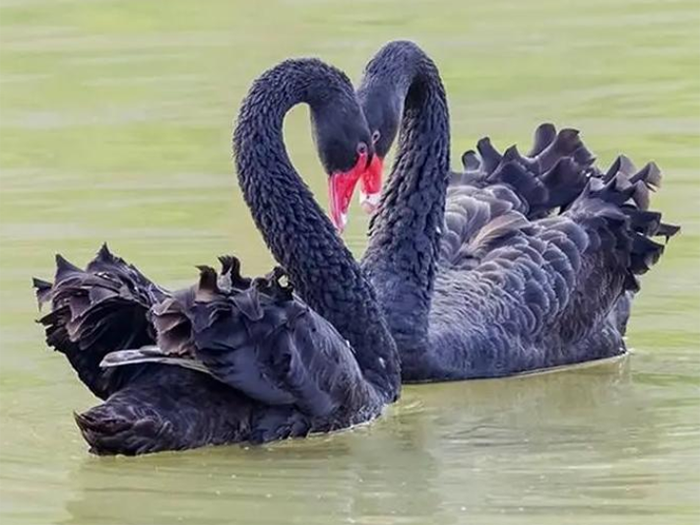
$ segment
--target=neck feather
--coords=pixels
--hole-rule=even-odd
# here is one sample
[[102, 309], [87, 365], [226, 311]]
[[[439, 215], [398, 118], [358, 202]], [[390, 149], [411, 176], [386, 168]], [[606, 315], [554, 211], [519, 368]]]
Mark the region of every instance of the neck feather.
[[399, 385], [398, 359], [394, 342], [389, 333], [373, 292], [357, 264], [307, 187], [291, 164], [283, 140], [283, 121], [287, 112], [298, 103], [313, 105], [320, 102], [319, 93], [313, 86], [323, 86], [324, 94], [331, 96], [336, 92], [353, 91], [344, 74], [316, 60], [294, 60], [284, 62], [266, 73], [255, 82], [242, 105], [233, 138], [234, 154], [239, 183], [257, 226], [276, 260], [286, 269], [299, 295], [318, 313], [334, 325], [341, 335], [347, 339], [355, 350], [358, 363], [367, 377], [391, 399], [398, 395]]
[[389, 86], [389, 95], [403, 99], [403, 106], [396, 159], [384, 190], [378, 212], [372, 219], [369, 245], [362, 264], [377, 288], [382, 305], [392, 305], [387, 309], [386, 315], [397, 343], [402, 349], [416, 344], [422, 345], [427, 334], [429, 310], [444, 215], [445, 201], [448, 179], [450, 142], [448, 109], [445, 91], [436, 67], [430, 58], [414, 44], [405, 42], [391, 43], [379, 53], [368, 67], [366, 74], [366, 86]]

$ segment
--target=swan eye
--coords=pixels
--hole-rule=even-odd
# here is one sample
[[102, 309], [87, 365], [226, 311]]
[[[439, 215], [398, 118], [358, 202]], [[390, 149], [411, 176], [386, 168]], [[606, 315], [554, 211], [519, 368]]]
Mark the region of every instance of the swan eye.
[[279, 286], [282, 288], [290, 288], [291, 284], [287, 275], [285, 274], [284, 274], [279, 277], [277, 281]]
[[362, 142], [360, 142], [357, 147], [357, 152], [359, 155], [363, 155], [367, 154], [368, 150], [368, 147], [366, 143]]
[[375, 130], [372, 134], [372, 143], [375, 144], [376, 144], [379, 139], [381, 138], [381, 133], [379, 130]]

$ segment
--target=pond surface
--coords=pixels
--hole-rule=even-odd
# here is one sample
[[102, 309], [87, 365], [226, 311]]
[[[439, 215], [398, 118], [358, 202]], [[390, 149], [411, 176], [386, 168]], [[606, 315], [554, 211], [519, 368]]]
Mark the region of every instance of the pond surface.
[[[700, 478], [700, 301], [700, 10], [695, 1], [555, 1], [425, 2], [394, 0], [333, 3], [317, 1], [213, 2], [119, 0], [3, 0], [0, 4], [1, 195], [0, 210], [0, 523], [21, 524], [239, 523], [244, 524], [457, 524], [583, 524], [698, 523]], [[481, 136], [489, 134], [500, 147], [529, 141], [531, 130], [544, 119], [579, 128], [603, 163], [623, 151], [641, 163], [656, 159], [667, 177], [653, 204], [685, 230], [671, 242], [661, 263], [643, 279], [643, 291], [636, 301], [628, 341], [634, 352], [620, 361], [589, 368], [515, 379], [409, 387], [380, 421], [346, 432], [257, 448], [235, 446], [133, 458], [97, 458], [88, 454], [70, 415], [96, 403], [61, 357], [45, 348], [30, 287], [30, 276], [51, 277], [55, 251], [83, 265], [103, 240], [161, 284], [174, 288], [195, 279], [194, 264], [212, 262], [218, 253], [236, 252], [250, 273], [265, 273], [272, 264], [235, 185], [229, 150], [231, 122], [248, 84], [264, 69], [289, 55], [319, 55], [358, 79], [364, 63], [384, 41], [407, 36], [420, 42], [439, 64], [450, 96], [455, 160]], [[309, 137], [307, 109], [297, 108], [286, 121], [287, 142], [296, 165], [325, 204], [325, 182]], [[364, 250], [367, 219], [355, 208], [346, 240], [357, 256]]]

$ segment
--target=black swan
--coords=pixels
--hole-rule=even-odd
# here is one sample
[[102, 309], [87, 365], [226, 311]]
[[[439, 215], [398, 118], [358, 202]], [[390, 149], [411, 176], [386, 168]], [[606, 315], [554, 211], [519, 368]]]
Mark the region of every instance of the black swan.
[[398, 399], [400, 384], [398, 354], [370, 284], [290, 162], [284, 146], [282, 128], [285, 114], [297, 103], [309, 103], [319, 153], [331, 184], [332, 214], [342, 221], [356, 181], [371, 155], [369, 131], [349, 80], [342, 72], [314, 59], [287, 60], [256, 79], [241, 107], [233, 141], [239, 183], [256, 222], [277, 261], [282, 264], [299, 297], [293, 294], [281, 270], [252, 281], [241, 276], [238, 259], [223, 256], [220, 276], [210, 267], [200, 267], [200, 282], [191, 288], [173, 293], [160, 288], [104, 246], [84, 271], [58, 256], [55, 284], [34, 280], [39, 302], [50, 302], [53, 310], [39, 321], [45, 326], [48, 344], [66, 356], [84, 384], [105, 403], [74, 417], [92, 452], [99, 454], [133, 454], [245, 441], [257, 443], [343, 428], [375, 418], [386, 404]]
[[664, 247], [649, 238], [654, 235], [672, 236], [679, 228], [661, 223], [660, 213], [648, 211], [649, 189], [659, 184], [660, 174], [653, 163], [635, 174], [626, 158], [619, 158], [605, 174], [593, 166], [594, 158], [581, 142], [575, 129], [556, 132], [551, 124], [539, 127], [531, 155], [523, 156], [513, 147], [501, 156], [485, 138], [478, 145], [480, 155], [468, 151], [463, 157], [465, 174], [450, 173], [450, 141], [448, 109], [445, 91], [435, 64], [415, 43], [398, 41], [387, 44], [370, 60], [357, 93], [372, 133], [376, 154], [362, 179], [365, 200], [378, 190], [383, 159], [398, 131], [399, 143], [395, 162], [370, 225], [370, 241], [361, 265], [374, 286], [400, 353], [403, 381], [412, 382], [494, 377], [614, 356], [625, 351], [622, 335], [629, 310], [629, 294], [638, 289], [637, 275], [644, 273], [659, 259]]

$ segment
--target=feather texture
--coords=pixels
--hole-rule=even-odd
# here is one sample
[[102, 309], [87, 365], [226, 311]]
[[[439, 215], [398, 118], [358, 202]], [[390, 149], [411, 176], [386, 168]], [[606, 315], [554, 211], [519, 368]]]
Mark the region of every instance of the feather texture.
[[678, 227], [663, 223], [660, 213], [649, 210], [650, 192], [661, 185], [661, 173], [653, 162], [638, 171], [627, 157], [621, 156], [604, 172], [595, 165], [595, 157], [583, 143], [576, 129], [557, 130], [551, 123], [540, 125], [528, 154], [523, 156], [514, 145], [501, 153], [487, 136], [462, 155], [463, 173], [449, 172], [450, 137], [445, 92], [436, 66], [415, 43], [398, 41], [385, 45], [368, 64], [358, 93], [371, 127], [391, 139], [378, 143], [386, 153], [397, 127], [399, 131], [398, 151], [377, 212], [370, 224], [370, 240], [362, 265], [371, 279], [400, 350], [403, 380], [419, 382], [505, 376], [521, 372], [608, 357], [624, 352], [623, 336], [633, 295], [639, 288], [639, 277], [660, 259], [664, 246], [651, 238], [677, 234]]
[[[106, 401], [74, 418], [92, 451], [99, 454], [134, 454], [244, 441], [258, 443], [344, 428], [377, 417], [384, 406], [398, 398], [400, 385], [396, 348], [368, 282], [288, 159], [283, 143], [282, 126], [285, 113], [299, 102], [310, 104], [315, 128], [326, 132], [322, 139], [342, 163], [357, 155], [357, 142], [370, 135], [349, 81], [343, 73], [315, 59], [288, 60], [264, 73], [253, 85], [241, 108], [233, 140], [239, 183], [256, 222], [276, 259], [286, 266], [263, 278], [247, 279], [240, 274], [240, 262], [233, 256], [220, 257], [222, 272], [203, 265], [196, 285], [171, 293], [155, 285], [132, 266], [103, 248], [84, 271], [58, 256], [55, 283], [34, 280], [38, 301], [51, 303], [52, 311], [40, 319], [46, 330], [48, 344], [65, 355], [86, 386]], [[302, 299], [285, 283], [287, 271]]]

